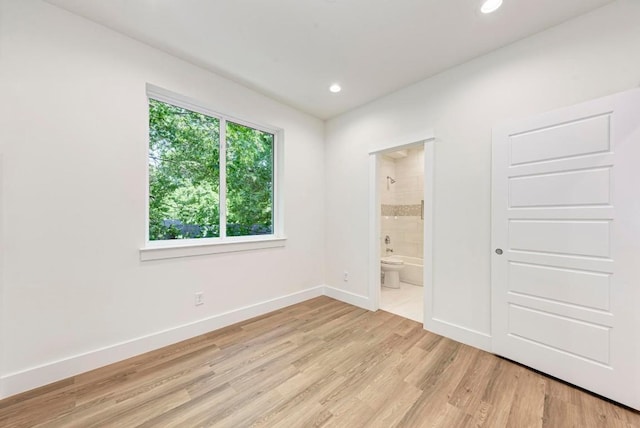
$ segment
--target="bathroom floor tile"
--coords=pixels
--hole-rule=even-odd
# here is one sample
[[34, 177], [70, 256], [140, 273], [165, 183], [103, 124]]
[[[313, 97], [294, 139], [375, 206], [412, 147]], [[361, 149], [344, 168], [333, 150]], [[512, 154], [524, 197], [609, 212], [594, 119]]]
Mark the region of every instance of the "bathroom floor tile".
[[423, 287], [400, 282], [400, 289], [394, 289], [383, 287], [381, 288], [380, 303], [380, 309], [421, 323], [424, 321], [423, 298]]

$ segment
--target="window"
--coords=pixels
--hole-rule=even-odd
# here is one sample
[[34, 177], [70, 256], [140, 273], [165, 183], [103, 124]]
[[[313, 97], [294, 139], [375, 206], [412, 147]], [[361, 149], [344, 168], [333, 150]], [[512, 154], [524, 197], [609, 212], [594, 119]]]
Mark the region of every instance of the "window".
[[239, 236], [269, 234], [273, 234], [273, 157], [274, 135], [270, 133], [232, 122], [226, 122], [226, 205], [227, 211], [226, 236]]
[[149, 244], [188, 243], [208, 243], [215, 244], [275, 237], [278, 225], [276, 219], [276, 147], [278, 132], [213, 112], [181, 97], [168, 97], [165, 90], [148, 90], [149, 99], [148, 202], [148, 240]]
[[212, 237], [220, 237], [220, 120], [209, 116], [156, 100], [150, 98], [149, 103], [149, 241], [159, 240]]

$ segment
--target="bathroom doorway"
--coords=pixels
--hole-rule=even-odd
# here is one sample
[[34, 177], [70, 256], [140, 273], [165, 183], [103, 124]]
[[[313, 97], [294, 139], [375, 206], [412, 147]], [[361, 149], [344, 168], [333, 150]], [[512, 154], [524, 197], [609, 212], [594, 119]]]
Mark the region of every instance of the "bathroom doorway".
[[432, 251], [431, 247], [433, 220], [432, 214], [433, 200], [433, 139], [392, 147], [371, 154], [371, 194], [370, 215], [371, 221], [370, 276], [370, 288], [374, 309], [381, 309], [424, 324], [431, 315], [431, 281]]

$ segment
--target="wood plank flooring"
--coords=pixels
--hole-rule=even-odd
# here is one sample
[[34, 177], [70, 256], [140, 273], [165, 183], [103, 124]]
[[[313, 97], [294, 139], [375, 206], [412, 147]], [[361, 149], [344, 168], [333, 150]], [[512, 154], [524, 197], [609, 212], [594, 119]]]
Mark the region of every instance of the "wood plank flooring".
[[372, 313], [323, 296], [174, 345], [0, 401], [0, 427], [288, 427], [509, 427], [640, 427], [640, 414], [503, 359], [425, 331], [420, 324], [382, 311]]

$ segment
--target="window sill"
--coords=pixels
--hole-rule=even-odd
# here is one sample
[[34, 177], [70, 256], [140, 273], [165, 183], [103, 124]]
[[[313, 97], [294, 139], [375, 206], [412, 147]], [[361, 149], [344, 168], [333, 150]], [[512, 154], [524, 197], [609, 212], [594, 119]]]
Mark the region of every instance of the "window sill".
[[171, 241], [151, 242], [139, 250], [141, 261], [145, 261], [195, 256], [224, 253], [236, 252], [279, 247], [284, 247], [286, 242], [286, 238], [270, 236], [268, 237], [254, 237], [233, 238], [225, 241], [214, 240], [209, 240], [202, 242], [191, 240], [187, 242]]

